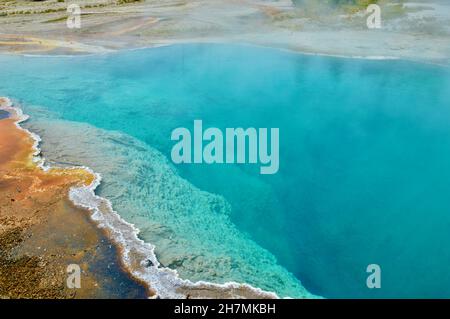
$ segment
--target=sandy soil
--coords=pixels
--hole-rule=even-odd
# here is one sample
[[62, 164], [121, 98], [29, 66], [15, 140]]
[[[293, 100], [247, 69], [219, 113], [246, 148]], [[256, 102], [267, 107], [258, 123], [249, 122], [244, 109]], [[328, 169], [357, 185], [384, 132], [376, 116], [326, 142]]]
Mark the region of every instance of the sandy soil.
[[[390, 57], [426, 61], [448, 65], [450, 58], [450, 3], [438, 0], [408, 2], [397, 0], [382, 2], [382, 29], [367, 29], [365, 8], [349, 8], [329, 10], [312, 6], [295, 6], [288, 0], [146, 0], [122, 4], [123, 0], [84, 0], [65, 2], [54, 0], [35, 2], [27, 0], [0, 0], [0, 51], [33, 54], [78, 54], [108, 52], [112, 50], [188, 42], [238, 42], [277, 47], [308, 53], [378, 58]], [[70, 29], [66, 27], [67, 14], [66, 10], [68, 3], [77, 3], [82, 7], [81, 29]]]

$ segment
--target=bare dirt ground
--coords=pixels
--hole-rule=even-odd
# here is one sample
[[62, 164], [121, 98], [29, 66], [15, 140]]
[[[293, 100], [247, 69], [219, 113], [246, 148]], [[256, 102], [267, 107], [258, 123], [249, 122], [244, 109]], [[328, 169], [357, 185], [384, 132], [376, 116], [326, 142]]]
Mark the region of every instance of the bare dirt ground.
[[[24, 0], [0, 0], [0, 52], [35, 54], [79, 54], [107, 52], [127, 48], [134, 48], [188, 42], [235, 42], [277, 47], [308, 53], [377, 58], [390, 57], [425, 61], [448, 65], [450, 58], [450, 2], [436, 0], [408, 2], [397, 0], [381, 2], [382, 29], [369, 29], [366, 24], [367, 14], [364, 7], [326, 8], [310, 4], [294, 6], [290, 0], [148, 0], [128, 3], [123, 0], [79, 0], [75, 1], [55, 0], [38, 1]], [[68, 16], [67, 9], [69, 4], [78, 4], [81, 9], [81, 28], [69, 29], [66, 24]]]

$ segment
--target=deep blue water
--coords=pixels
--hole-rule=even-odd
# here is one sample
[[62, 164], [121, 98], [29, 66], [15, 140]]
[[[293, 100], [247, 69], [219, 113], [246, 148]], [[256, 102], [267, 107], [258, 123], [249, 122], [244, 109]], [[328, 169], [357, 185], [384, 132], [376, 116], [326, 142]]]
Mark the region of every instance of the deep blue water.
[[[172, 145], [170, 134], [175, 127], [192, 127], [193, 119], [202, 119], [204, 127], [273, 127], [280, 128], [280, 171], [274, 175], [259, 175], [259, 166], [243, 165], [178, 165], [180, 175], [202, 190], [223, 195], [232, 207], [231, 219], [242, 232], [248, 233], [253, 240], [276, 256], [280, 264], [295, 275], [310, 292], [329, 297], [450, 297], [450, 71], [446, 68], [401, 61], [375, 61], [308, 56], [249, 46], [213, 45], [179, 45], [106, 55], [72, 58], [0, 57], [0, 95], [8, 95], [27, 105], [39, 105], [57, 113], [59, 118], [88, 123], [104, 129], [124, 132], [161, 151], [169, 158]], [[382, 268], [382, 288], [371, 290], [366, 287], [366, 266], [375, 263]]]

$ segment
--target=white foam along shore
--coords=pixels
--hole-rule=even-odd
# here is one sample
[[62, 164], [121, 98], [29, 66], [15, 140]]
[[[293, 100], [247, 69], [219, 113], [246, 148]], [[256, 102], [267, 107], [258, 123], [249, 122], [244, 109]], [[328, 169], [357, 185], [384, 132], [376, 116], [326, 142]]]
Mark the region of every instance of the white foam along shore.
[[[76, 205], [90, 211], [92, 220], [101, 228], [105, 229], [114, 243], [118, 246], [121, 259], [125, 268], [136, 279], [143, 282], [147, 285], [151, 298], [173, 298], [177, 299], [188, 298], [257, 298], [274, 299], [279, 298], [276, 293], [264, 291], [246, 284], [234, 282], [228, 282], [224, 284], [218, 284], [204, 281], [194, 282], [180, 278], [176, 271], [168, 268], [162, 267], [158, 261], [154, 251], [155, 247], [151, 244], [145, 242], [138, 237], [139, 229], [121, 218], [113, 209], [110, 201], [95, 194], [95, 190], [101, 184], [101, 175], [84, 166], [78, 166], [71, 169], [83, 168], [96, 177], [89, 186], [71, 188], [69, 194], [69, 198]], [[41, 169], [47, 171], [51, 167], [45, 164], [45, 160], [41, 155], [39, 144], [41, 140], [39, 136], [22, 127], [20, 124], [30, 118], [18, 107], [14, 106], [9, 98], [0, 97], [0, 108], [14, 115], [18, 119], [15, 123], [18, 128], [28, 133], [34, 140], [33, 151], [34, 160]]]

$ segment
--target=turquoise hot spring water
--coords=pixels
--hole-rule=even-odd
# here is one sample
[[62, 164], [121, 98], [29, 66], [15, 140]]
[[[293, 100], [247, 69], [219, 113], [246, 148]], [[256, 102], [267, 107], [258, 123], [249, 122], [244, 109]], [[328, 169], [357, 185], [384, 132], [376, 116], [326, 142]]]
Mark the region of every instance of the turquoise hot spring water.
[[[329, 298], [450, 297], [450, 72], [449, 68], [397, 60], [366, 60], [302, 55], [279, 50], [242, 45], [189, 44], [77, 57], [50, 57], [0, 56], [0, 95], [12, 98], [31, 116], [29, 126], [41, 127], [45, 149], [45, 132], [51, 133], [52, 126], [75, 132], [66, 144], [76, 149], [82, 134], [91, 134], [90, 142], [75, 152], [80, 158], [71, 164], [89, 165], [104, 176], [104, 182], [97, 192], [111, 200], [118, 213], [142, 230], [142, 237], [156, 245], [156, 252], [164, 265], [178, 270], [181, 276], [194, 280], [246, 282], [281, 295], [297, 297], [302, 295], [302, 285], [311, 293]], [[170, 160], [172, 130], [178, 127], [192, 128], [195, 119], [201, 119], [205, 128], [280, 128], [280, 169], [275, 175], [259, 175], [259, 164], [212, 165], [174, 164]], [[374, 263], [381, 266], [382, 284], [381, 289], [368, 289], [366, 266]], [[49, 143], [46, 156], [52, 157]]]

